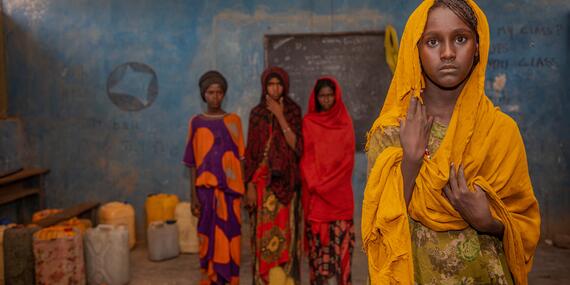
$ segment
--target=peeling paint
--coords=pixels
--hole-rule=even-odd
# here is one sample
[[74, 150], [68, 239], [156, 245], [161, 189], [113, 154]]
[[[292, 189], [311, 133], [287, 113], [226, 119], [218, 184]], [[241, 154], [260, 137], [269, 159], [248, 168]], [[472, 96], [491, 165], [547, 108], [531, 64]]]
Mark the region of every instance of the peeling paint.
[[28, 19], [32, 22], [36, 24], [42, 21], [46, 13], [47, 5], [48, 0], [9, 0], [3, 2], [3, 6], [7, 14], [22, 13], [24, 17]]
[[502, 92], [504, 89], [507, 81], [507, 77], [506, 74], [503, 73], [498, 75], [494, 77], [493, 87], [494, 91], [498, 92]]
[[[392, 19], [389, 15], [384, 15], [375, 10], [369, 9], [354, 9], [347, 13], [334, 14], [334, 22], [331, 22], [331, 15], [321, 15], [308, 11], [289, 11], [278, 13], [269, 13], [266, 8], [259, 6], [253, 14], [249, 14], [236, 11], [228, 10], [219, 13], [214, 19], [214, 26], [219, 26], [218, 22], [231, 22], [237, 25], [245, 25], [262, 22], [266, 22], [271, 24], [273, 33], [293, 33], [296, 27], [309, 27], [311, 32], [318, 32], [329, 31], [332, 29], [332, 25], [344, 27], [344, 30], [350, 29], [359, 30], [363, 29], [363, 23], [372, 23], [372, 27], [377, 29], [384, 28], [378, 26], [381, 22]], [[288, 24], [283, 26], [279, 24]], [[277, 27], [277, 30], [272, 27]]]
[[516, 113], [520, 112], [520, 106], [518, 105], [507, 105], [506, 104], [505, 109], [508, 113]]

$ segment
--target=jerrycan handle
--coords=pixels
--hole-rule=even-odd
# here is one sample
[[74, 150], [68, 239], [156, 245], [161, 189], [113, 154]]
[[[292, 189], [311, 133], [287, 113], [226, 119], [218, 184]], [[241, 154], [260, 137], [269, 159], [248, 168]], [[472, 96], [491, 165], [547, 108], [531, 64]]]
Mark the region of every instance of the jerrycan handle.
[[156, 222], [152, 222], [149, 226], [152, 228], [163, 228], [165, 225], [166, 224], [162, 221], [154, 221]]
[[97, 227], [98, 230], [105, 231], [109, 231], [113, 230], [114, 226], [115, 225], [105, 224], [99, 224]]

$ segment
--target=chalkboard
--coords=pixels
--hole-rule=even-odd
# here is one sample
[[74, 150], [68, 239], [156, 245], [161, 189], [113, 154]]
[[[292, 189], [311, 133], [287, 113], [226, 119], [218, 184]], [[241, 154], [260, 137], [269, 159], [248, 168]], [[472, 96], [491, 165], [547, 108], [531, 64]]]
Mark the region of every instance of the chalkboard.
[[352, 117], [356, 136], [357, 150], [363, 150], [366, 134], [379, 113], [389, 86], [392, 75], [385, 60], [384, 41], [384, 32], [329, 33], [322, 34], [282, 34], [266, 35], [264, 40], [265, 50], [265, 66], [279, 66], [285, 69], [290, 75], [290, 96], [306, 111], [311, 90], [317, 78], [324, 75], [332, 75], [337, 79], [343, 91], [343, 99]]

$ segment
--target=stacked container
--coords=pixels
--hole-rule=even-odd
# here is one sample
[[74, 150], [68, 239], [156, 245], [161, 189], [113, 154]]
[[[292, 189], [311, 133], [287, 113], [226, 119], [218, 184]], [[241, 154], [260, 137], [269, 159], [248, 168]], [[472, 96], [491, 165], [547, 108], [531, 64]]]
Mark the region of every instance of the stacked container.
[[199, 242], [197, 234], [197, 219], [191, 212], [190, 202], [181, 202], [176, 206], [175, 213], [175, 219], [176, 217], [179, 233], [179, 245], [181, 253], [199, 253]]
[[35, 223], [49, 216], [63, 212], [63, 210], [61, 209], [43, 209], [45, 210], [41, 210], [34, 213], [32, 217], [32, 222]]
[[150, 225], [151, 222], [159, 221], [174, 220], [175, 208], [179, 201], [177, 195], [160, 193], [161, 194], [152, 194], [148, 195], [145, 204], [146, 213], [147, 217], [147, 225]]
[[33, 243], [33, 247], [35, 262], [36, 284], [62, 285], [73, 284], [81, 285], [86, 283], [85, 276], [85, 270], [83, 248], [83, 240], [80, 232], [77, 228], [60, 226], [53, 226], [39, 231], [34, 234]]
[[60, 223], [58, 225], [66, 227], [73, 227], [78, 229], [82, 235], [84, 235], [87, 229], [91, 228], [92, 224], [90, 220], [86, 219], [79, 219], [74, 217], [74, 218], [68, 220]]
[[174, 258], [178, 256], [180, 252], [178, 241], [178, 228], [175, 220], [171, 220], [164, 222], [160, 221], [151, 223], [147, 230], [147, 239], [149, 259], [152, 261], [159, 261]]
[[5, 284], [4, 277], [4, 258], [3, 245], [3, 241], [4, 231], [6, 230], [7, 226], [3, 225], [0, 225], [0, 285], [4, 285]]
[[120, 285], [127, 284], [130, 279], [129, 242], [129, 234], [126, 225], [109, 225], [101, 224], [93, 229], [88, 229], [85, 236], [85, 247], [86, 257], [87, 279], [89, 284], [102, 285], [100, 284], [113, 285]]
[[135, 215], [134, 208], [126, 202], [123, 203], [119, 202], [111, 202], [102, 206], [99, 211], [99, 224], [120, 225], [125, 225], [128, 230], [129, 248], [133, 248], [136, 242], [135, 221]]
[[4, 271], [4, 253], [3, 246], [4, 236], [4, 232], [8, 229], [13, 227], [16, 225], [0, 225], [0, 285], [4, 285], [5, 284]]
[[33, 246], [33, 234], [40, 229], [34, 226], [30, 227], [17, 226], [13, 228], [9, 228], [4, 231], [4, 260], [10, 262], [5, 262], [4, 267], [5, 284], [16, 285], [26, 285], [35, 284], [35, 270]]

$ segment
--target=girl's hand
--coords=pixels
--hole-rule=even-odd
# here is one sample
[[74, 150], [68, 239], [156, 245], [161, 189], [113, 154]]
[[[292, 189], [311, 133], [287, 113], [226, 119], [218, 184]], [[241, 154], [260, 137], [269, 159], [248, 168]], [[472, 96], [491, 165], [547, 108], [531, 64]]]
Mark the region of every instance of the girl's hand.
[[427, 115], [426, 106], [420, 103], [419, 103], [417, 97], [412, 97], [408, 109], [406, 118], [400, 118], [400, 140], [404, 153], [404, 157], [411, 162], [420, 163], [427, 147], [433, 121], [433, 117]]
[[201, 212], [201, 205], [198, 199], [193, 199], [191, 205], [191, 210], [192, 214], [196, 217], [199, 217]]
[[245, 198], [245, 207], [250, 210], [252, 210], [256, 208], [257, 200], [257, 191], [254, 184], [250, 182], [250, 183], [247, 184], [247, 186]]
[[273, 99], [268, 95], [266, 95], [266, 106], [269, 111], [278, 118], [283, 117], [283, 112], [284, 108], [283, 101], [283, 97], [280, 97], [278, 101], [277, 101]]
[[489, 204], [486, 194], [479, 186], [475, 185], [473, 192], [468, 188], [464, 173], [463, 167], [460, 166], [457, 175], [453, 164], [452, 163], [450, 173], [450, 178], [443, 190], [445, 195], [453, 207], [458, 211], [465, 221], [471, 225], [475, 229], [481, 232], [497, 234], [502, 235], [502, 230], [504, 227], [501, 223], [493, 218], [490, 211]]

